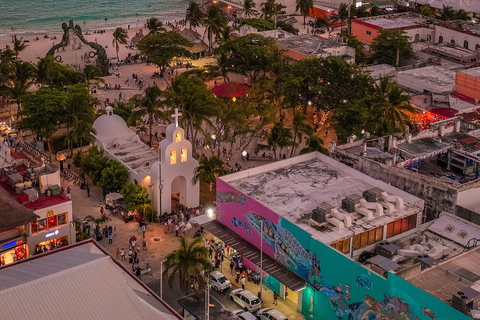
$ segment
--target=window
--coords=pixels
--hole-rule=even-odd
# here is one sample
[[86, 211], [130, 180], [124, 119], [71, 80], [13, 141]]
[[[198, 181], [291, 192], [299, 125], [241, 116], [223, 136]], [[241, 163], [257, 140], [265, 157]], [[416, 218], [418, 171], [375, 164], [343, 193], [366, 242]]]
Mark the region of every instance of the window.
[[465, 40], [463, 46], [466, 50], [467, 48], [468, 50], [469, 44], [467, 40]]
[[367, 36], [368, 35], [371, 35], [371, 31], [366, 31]]
[[171, 149], [170, 154], [170, 163], [171, 165], [176, 164], [176, 149]]
[[443, 36], [439, 36], [439, 40], [438, 41], [439, 43], [443, 43]]
[[47, 217], [48, 228], [54, 227], [58, 226], [57, 220], [57, 216], [52, 216], [48, 218]]
[[390, 223], [387, 226], [387, 238], [389, 238], [397, 235], [404, 232], [414, 229], [416, 226], [416, 214], [409, 216]]
[[415, 36], [415, 41], [419, 41], [420, 40], [420, 36], [421, 35], [417, 34]]
[[46, 219], [40, 219], [42, 220], [38, 220], [38, 231], [41, 231], [47, 228]]
[[347, 239], [340, 240], [331, 244], [330, 246], [343, 253], [348, 253], [350, 250], [350, 238], [345, 238]]
[[455, 44], [455, 40], [453, 38], [451, 41], [451, 44]]
[[59, 214], [58, 217], [58, 225], [62, 225], [67, 223], [67, 213], [65, 212], [66, 213]]
[[476, 50], [478, 50], [480, 48], [480, 44], [476, 44], [475, 49]]
[[181, 132], [177, 131], [176, 134], [176, 136], [175, 141], [177, 142], [181, 142]]
[[354, 250], [359, 249], [368, 245], [370, 245], [383, 240], [383, 226], [379, 227], [375, 228], [359, 234], [355, 235], [354, 239], [353, 240], [353, 248]]
[[187, 146], [186, 148], [185, 146], [181, 148], [181, 162], [186, 162], [187, 160]]

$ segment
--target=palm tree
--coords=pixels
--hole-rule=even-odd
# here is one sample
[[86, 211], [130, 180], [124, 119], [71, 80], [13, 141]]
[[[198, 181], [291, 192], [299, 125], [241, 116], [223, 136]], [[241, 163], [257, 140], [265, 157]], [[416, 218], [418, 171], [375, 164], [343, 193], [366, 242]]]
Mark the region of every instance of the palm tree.
[[227, 82], [229, 79], [228, 75], [228, 71], [231, 66], [231, 64], [230, 60], [228, 56], [224, 51], [216, 56], [217, 62], [217, 64], [220, 70], [220, 72], [223, 78], [224, 82]]
[[256, 5], [254, 1], [255, 0], [244, 0], [243, 7], [242, 12], [243, 10], [244, 17], [247, 19], [251, 17], [252, 16], [258, 16], [259, 14], [257, 10], [255, 9]]
[[283, 127], [283, 122], [276, 122], [271, 130], [266, 137], [267, 141], [267, 145], [260, 144], [256, 147], [260, 150], [265, 149], [272, 150], [274, 155], [274, 159], [277, 160], [277, 155], [276, 151], [285, 147], [291, 144], [292, 134], [290, 130]]
[[96, 65], [86, 65], [83, 70], [83, 75], [85, 79], [86, 86], [90, 89], [90, 85], [92, 84], [105, 83], [105, 80], [100, 76], [102, 76], [102, 72], [100, 68]]
[[276, 3], [275, 0], [267, 0], [267, 1], [261, 4], [262, 18], [273, 18], [274, 22], [274, 29], [276, 29], [276, 20], [277, 16], [281, 14], [285, 14], [285, 12], [283, 9], [287, 8], [284, 5]]
[[312, 11], [313, 9], [313, 0], [296, 0], [296, 11], [298, 11], [303, 15], [304, 19], [304, 30], [305, 28], [306, 22], [306, 18], [309, 14], [311, 9]]
[[[348, 4], [346, 3], [341, 3], [339, 8], [338, 15], [342, 25], [343, 25], [344, 21], [348, 19], [349, 17], [349, 13]], [[347, 28], [348, 30], [348, 25]]]
[[454, 17], [454, 20], [463, 20], [468, 21], [472, 19], [464, 9], [459, 9], [456, 13]]
[[103, 216], [99, 218], [95, 218], [94, 216], [89, 215], [85, 217], [85, 221], [92, 221], [94, 224], [95, 233], [98, 239], [99, 234], [100, 230], [100, 224], [104, 223], [111, 220], [111, 219], [105, 216]]
[[170, 287], [172, 287], [175, 280], [178, 278], [180, 287], [183, 291], [188, 291], [188, 285], [189, 277], [193, 276], [202, 281], [203, 278], [201, 272], [202, 271], [206, 272], [203, 274], [208, 274], [211, 268], [212, 267], [208, 257], [208, 248], [204, 246], [202, 238], [198, 237], [189, 242], [183, 237], [179, 237], [180, 244], [180, 248], [166, 256], [165, 269], [162, 275], [162, 277], [166, 278]]
[[150, 147], [152, 144], [152, 128], [153, 122], [155, 117], [164, 118], [165, 114], [162, 110], [163, 108], [163, 102], [161, 99], [163, 92], [156, 86], [146, 88], [145, 95], [138, 94], [131, 98], [131, 101], [135, 104], [136, 108], [131, 115], [130, 121], [135, 121], [139, 119], [143, 116], [148, 115], [149, 132], [150, 138], [149, 136]]
[[298, 136], [298, 142], [301, 143], [302, 141], [302, 134], [304, 134], [308, 136], [311, 136], [314, 132], [313, 128], [309, 125], [306, 123], [307, 119], [307, 117], [304, 113], [304, 112], [297, 110], [294, 111], [293, 120], [293, 133], [292, 148], [291, 152], [290, 157], [292, 157], [294, 153], [294, 150], [297, 144], [296, 140]]
[[403, 132], [405, 129], [405, 122], [409, 120], [408, 115], [404, 112], [415, 112], [414, 108], [410, 104], [411, 96], [405, 94], [405, 89], [401, 88], [396, 82], [392, 82], [389, 78], [386, 79], [382, 78], [377, 86], [375, 90], [376, 102], [373, 106], [375, 111], [379, 116], [379, 124], [378, 135], [393, 133], [398, 126]]
[[14, 74], [10, 75], [10, 80], [7, 85], [8, 87], [6, 91], [11, 100], [16, 103], [18, 107], [17, 112], [17, 120], [22, 109], [21, 105], [22, 99], [27, 92], [30, 87], [34, 84], [34, 80], [36, 75], [36, 69], [34, 65], [28, 62], [18, 60], [13, 61], [14, 70]]
[[440, 20], [447, 21], [454, 19], [454, 17], [456, 13], [454, 9], [452, 7], [443, 5], [443, 7], [441, 11], [440, 12]]
[[203, 24], [206, 27], [205, 32], [207, 36], [209, 43], [209, 50], [212, 51], [213, 40], [213, 36], [220, 34], [223, 29], [227, 26], [227, 19], [220, 8], [215, 5], [211, 5], [208, 9], [206, 16], [204, 19]]
[[200, 6], [197, 2], [193, 1], [191, 1], [187, 9], [186, 14], [186, 21], [188, 21], [190, 25], [190, 30], [192, 27], [195, 28], [202, 24], [202, 22], [204, 18], [204, 14]]
[[125, 44], [127, 43], [128, 35], [126, 30], [120, 27], [117, 27], [113, 34], [113, 43], [115, 44], [117, 56], [117, 62], [119, 59], [119, 49], [120, 49], [119, 45], [121, 44]]
[[224, 162], [217, 156], [211, 156], [210, 158], [202, 157], [199, 161], [199, 166], [195, 168], [194, 173], [193, 183], [197, 183], [198, 181], [202, 181], [210, 185], [210, 191], [212, 191], [216, 185], [216, 177], [224, 175], [230, 172], [225, 168]]
[[315, 135], [312, 135], [307, 138], [307, 146], [304, 148], [300, 150], [299, 155], [300, 155], [316, 151], [320, 152], [324, 154], [328, 154], [328, 153], [327, 149], [323, 147], [323, 140]]
[[424, 16], [434, 18], [436, 14], [436, 9], [433, 9], [430, 5], [426, 4], [421, 6], [420, 5], [419, 10], [418, 8], [420, 14]]
[[167, 28], [163, 27], [163, 22], [159, 20], [156, 18], [153, 17], [147, 20], [147, 27], [149, 30], [149, 31], [148, 35], [152, 34], [156, 34], [161, 32], [165, 32]]
[[18, 58], [19, 53], [25, 49], [27, 45], [25, 43], [23, 40], [23, 37], [21, 37], [18, 39], [16, 35], [14, 35], [13, 44], [13, 49], [15, 53], [15, 56]]

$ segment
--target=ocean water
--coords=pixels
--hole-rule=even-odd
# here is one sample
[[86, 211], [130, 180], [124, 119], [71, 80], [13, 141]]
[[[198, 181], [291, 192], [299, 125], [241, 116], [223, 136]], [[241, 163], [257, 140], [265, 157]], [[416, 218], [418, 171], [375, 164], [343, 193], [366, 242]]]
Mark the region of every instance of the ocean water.
[[155, 17], [164, 22], [178, 20], [184, 18], [190, 0], [0, 0], [0, 40], [10, 39], [12, 35], [23, 36], [27, 39], [34, 35], [55, 34], [64, 33], [60, 24], [73, 20], [75, 25], [80, 25], [83, 31], [89, 31], [103, 29], [113, 29], [117, 27], [143, 27], [148, 18]]

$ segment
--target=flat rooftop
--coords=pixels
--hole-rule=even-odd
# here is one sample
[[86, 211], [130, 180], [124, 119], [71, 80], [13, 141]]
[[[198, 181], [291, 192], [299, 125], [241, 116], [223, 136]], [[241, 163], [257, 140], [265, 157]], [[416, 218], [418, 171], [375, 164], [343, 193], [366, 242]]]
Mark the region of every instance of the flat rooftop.
[[464, 70], [457, 71], [460, 73], [468, 75], [473, 77], [480, 78], [480, 67], [476, 67], [478, 68], [472, 68]]
[[480, 247], [459, 255], [435, 267], [428, 269], [417, 275], [406, 279], [406, 280], [440, 300], [449, 304], [453, 294], [459, 291], [466, 287], [472, 287], [479, 292], [478, 285], [480, 278], [480, 264], [477, 262], [480, 261]]
[[455, 78], [456, 72], [451, 70], [436, 66], [428, 66], [426, 67], [397, 72], [396, 78], [398, 83], [402, 86], [419, 91], [426, 89], [432, 92], [437, 93], [450, 92], [454, 90], [455, 86]]
[[292, 50], [293, 51], [299, 52], [305, 55], [313, 55], [325, 52], [325, 49], [343, 46], [347, 46], [342, 42], [338, 42], [335, 40], [331, 40], [317, 35], [306, 34], [298, 36], [283, 39], [277, 39], [277, 45], [283, 48]]
[[407, 28], [416, 26], [420, 27], [426, 22], [425, 18], [421, 16], [404, 14], [405, 15], [387, 15], [367, 18], [357, 19], [358, 20], [383, 29], [388, 29]]
[[118, 139], [114, 142], [109, 143], [105, 144], [105, 148], [115, 159], [123, 164], [127, 167], [135, 171], [146, 169], [150, 170], [150, 168], [154, 162], [158, 160], [158, 154], [145, 144], [138, 139], [136, 136], [133, 140], [118, 141]]
[[71, 201], [65, 194], [58, 194], [60, 195], [56, 195], [39, 199], [34, 201], [29, 202], [24, 205], [27, 209], [33, 210], [37, 210], [49, 207], [63, 203]]
[[[257, 201], [289, 221], [296, 224], [321, 242], [328, 244], [353, 235], [422, 211], [422, 208], [412, 205], [416, 202], [421, 200], [400, 190], [364, 174], [320, 153], [316, 152], [243, 171], [219, 178], [246, 195]], [[354, 221], [351, 228], [339, 228], [330, 224], [324, 230], [320, 231], [317, 224], [310, 222], [312, 210], [324, 202], [336, 208], [341, 212], [346, 213], [341, 208], [341, 201], [349, 195], [362, 195], [364, 191], [374, 188], [375, 186], [390, 194], [401, 196], [405, 202], [405, 208], [397, 210], [394, 214], [385, 213], [382, 217], [375, 215], [372, 221], [357, 213], [349, 213]]]

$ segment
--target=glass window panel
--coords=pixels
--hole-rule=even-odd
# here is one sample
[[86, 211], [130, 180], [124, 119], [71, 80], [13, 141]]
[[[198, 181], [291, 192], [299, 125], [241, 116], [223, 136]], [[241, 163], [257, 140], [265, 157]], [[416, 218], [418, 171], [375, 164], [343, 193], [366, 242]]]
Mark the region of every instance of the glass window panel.
[[402, 223], [401, 220], [398, 220], [394, 222], [394, 235], [399, 235], [397, 234], [401, 233], [401, 227]]
[[363, 232], [361, 235], [361, 247], [364, 247], [368, 245], [368, 232]]
[[375, 229], [373, 229], [368, 231], [368, 243], [369, 245], [374, 243], [375, 241]]
[[337, 243], [336, 241], [336, 249], [341, 252], [342, 252], [343, 248], [343, 243], [342, 241], [338, 241]]
[[343, 240], [343, 253], [348, 253], [350, 250], [350, 239], [348, 238]]
[[59, 215], [58, 216], [58, 225], [62, 225], [67, 223], [67, 213], [63, 213]]
[[361, 244], [361, 236], [362, 235], [358, 234], [357, 235], [356, 234], [354, 238], [353, 249], [355, 250], [360, 248]]
[[56, 227], [58, 225], [57, 222], [57, 216], [53, 216], [48, 218], [48, 225], [49, 229], [51, 227]]
[[394, 222], [392, 222], [387, 225], [387, 238], [389, 238], [393, 236], [394, 236]]
[[38, 220], [38, 231], [39, 231], [43, 230], [47, 228], [47, 224], [46, 219], [40, 219], [42, 220]]
[[416, 215], [411, 215], [409, 218], [409, 229], [412, 229], [416, 227], [416, 223], [417, 217]]
[[375, 229], [376, 232], [375, 237], [375, 242], [378, 242], [382, 240], [383, 238], [383, 227], [381, 226]]
[[405, 232], [409, 230], [408, 228], [409, 222], [408, 216], [407, 218], [402, 219], [402, 228], [401, 232]]
[[38, 232], [37, 222], [36, 221], [31, 223], [32, 229], [32, 233], [34, 233]]

